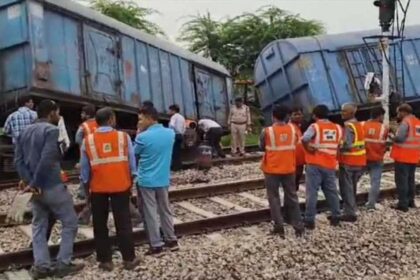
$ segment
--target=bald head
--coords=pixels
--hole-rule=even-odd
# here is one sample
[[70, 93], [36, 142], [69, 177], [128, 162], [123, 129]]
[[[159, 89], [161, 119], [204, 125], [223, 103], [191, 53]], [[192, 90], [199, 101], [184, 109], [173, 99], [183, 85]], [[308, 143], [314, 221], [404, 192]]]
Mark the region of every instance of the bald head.
[[351, 119], [354, 118], [357, 111], [357, 105], [353, 103], [346, 103], [342, 105], [341, 110], [341, 115], [343, 120], [346, 121]]

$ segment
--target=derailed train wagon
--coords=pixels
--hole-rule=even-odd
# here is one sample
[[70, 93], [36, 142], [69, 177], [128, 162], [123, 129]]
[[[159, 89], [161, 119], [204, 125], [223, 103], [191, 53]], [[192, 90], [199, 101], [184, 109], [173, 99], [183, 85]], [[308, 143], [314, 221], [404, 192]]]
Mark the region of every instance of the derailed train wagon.
[[[362, 111], [369, 108], [368, 94], [364, 87], [365, 76], [369, 72], [373, 72], [381, 79], [382, 56], [379, 46], [378, 39], [374, 40], [365, 38], [378, 34], [380, 31], [364, 31], [332, 35], [328, 35], [298, 38], [273, 41], [263, 49], [256, 62], [254, 75], [255, 83], [261, 94], [260, 100], [265, 119], [269, 124], [271, 120], [271, 109], [273, 104], [285, 104], [291, 106], [301, 106], [306, 114], [310, 113], [313, 107], [319, 104], [326, 104], [333, 113], [337, 114], [342, 104], [348, 102], [354, 102], [360, 105]], [[391, 45], [389, 60], [391, 64], [391, 90], [401, 92], [404, 87], [404, 96], [407, 102], [415, 102], [420, 101], [420, 25], [406, 27], [402, 47], [402, 57], [398, 42]]]
[[232, 84], [228, 71], [220, 65], [183, 49], [167, 41], [150, 35], [119, 22], [69, 0], [0, 0], [0, 121], [2, 125], [7, 114], [16, 109], [16, 100], [23, 95], [31, 95], [36, 99], [49, 98], [59, 101], [69, 129], [74, 129], [79, 120], [78, 113], [82, 104], [92, 103], [101, 106], [108, 105], [116, 109], [121, 116], [119, 126], [123, 128], [135, 128], [138, 105], [143, 101], [152, 100], [164, 121], [167, 117], [168, 106], [174, 103], [179, 104], [183, 114], [188, 118], [195, 120], [199, 117], [212, 118], [226, 126]]

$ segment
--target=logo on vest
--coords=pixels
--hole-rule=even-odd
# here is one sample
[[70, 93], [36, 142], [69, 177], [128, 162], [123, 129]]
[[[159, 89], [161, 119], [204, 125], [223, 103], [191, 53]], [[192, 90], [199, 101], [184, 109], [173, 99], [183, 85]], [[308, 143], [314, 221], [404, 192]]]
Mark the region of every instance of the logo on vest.
[[104, 143], [103, 146], [103, 151], [104, 153], [108, 153], [112, 152], [112, 147], [111, 143]]
[[376, 132], [375, 128], [370, 128], [368, 131], [368, 135], [373, 136], [374, 136]]
[[288, 139], [288, 134], [280, 134], [280, 137], [279, 138], [281, 142], [286, 142]]
[[337, 139], [337, 131], [335, 130], [323, 130], [323, 141], [329, 142], [334, 141], [334, 143]]

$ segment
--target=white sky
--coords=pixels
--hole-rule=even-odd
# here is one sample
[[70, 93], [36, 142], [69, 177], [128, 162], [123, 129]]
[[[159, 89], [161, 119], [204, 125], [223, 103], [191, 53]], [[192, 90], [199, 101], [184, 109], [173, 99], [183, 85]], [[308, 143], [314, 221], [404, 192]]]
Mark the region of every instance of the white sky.
[[[177, 36], [182, 23], [186, 21], [188, 15], [194, 15], [198, 13], [205, 13], [208, 11], [217, 19], [236, 16], [244, 12], [252, 12], [264, 5], [275, 5], [294, 14], [299, 14], [304, 18], [322, 21], [326, 27], [328, 33], [336, 33], [372, 29], [378, 28], [379, 33], [378, 12], [378, 8], [373, 6], [373, 0], [136, 0], [141, 6], [153, 8], [159, 11], [162, 15], [155, 15], [149, 18], [160, 25], [170, 39], [174, 40]], [[412, 0], [410, 6], [407, 18], [407, 25], [416, 24], [420, 24], [420, 0]], [[401, 0], [405, 4], [408, 0]]]

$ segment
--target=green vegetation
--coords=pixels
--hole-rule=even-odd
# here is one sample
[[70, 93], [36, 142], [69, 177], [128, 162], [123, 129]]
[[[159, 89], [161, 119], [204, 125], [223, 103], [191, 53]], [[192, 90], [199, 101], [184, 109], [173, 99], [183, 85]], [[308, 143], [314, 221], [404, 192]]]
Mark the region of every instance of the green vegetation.
[[[259, 141], [259, 134], [250, 133], [246, 135], [245, 146], [257, 145]], [[231, 143], [231, 135], [227, 135], [223, 137], [222, 136], [221, 143], [224, 148], [225, 147], [230, 147]]]

